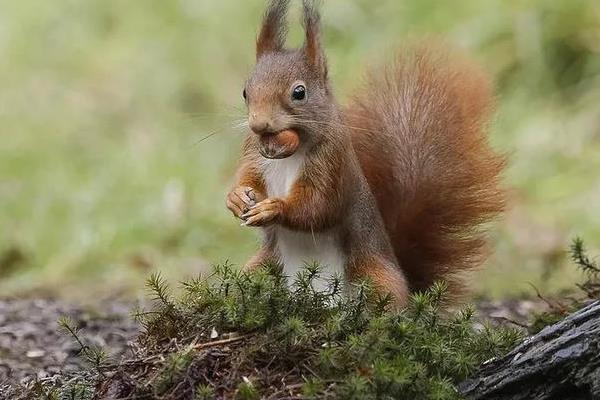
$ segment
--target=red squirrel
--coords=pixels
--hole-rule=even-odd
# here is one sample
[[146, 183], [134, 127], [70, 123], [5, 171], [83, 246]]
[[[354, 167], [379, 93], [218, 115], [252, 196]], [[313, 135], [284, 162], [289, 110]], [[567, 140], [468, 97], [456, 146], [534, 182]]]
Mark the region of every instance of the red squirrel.
[[324, 270], [323, 275], [340, 274], [346, 283], [364, 279], [371, 280], [379, 293], [392, 295], [397, 306], [404, 307], [411, 291], [427, 289], [436, 280], [446, 280], [453, 295], [461, 292], [460, 273], [478, 267], [486, 257], [486, 242], [482, 225], [504, 210], [505, 196], [500, 177], [505, 165], [504, 158], [490, 148], [484, 131], [494, 104], [490, 81], [477, 66], [465, 59], [427, 45], [416, 46], [399, 54], [392, 64], [372, 71], [361, 88], [343, 108], [335, 101], [328, 75], [327, 62], [321, 43], [319, 12], [310, 0], [303, 0], [304, 45], [297, 49], [285, 48], [286, 15], [290, 0], [270, 0], [256, 43], [256, 65], [243, 90], [251, 132], [245, 137], [236, 185], [226, 198], [227, 207], [247, 226], [263, 228], [263, 245], [244, 267], [250, 271], [267, 263], [281, 263], [287, 276], [291, 276], [307, 262], [318, 262]]

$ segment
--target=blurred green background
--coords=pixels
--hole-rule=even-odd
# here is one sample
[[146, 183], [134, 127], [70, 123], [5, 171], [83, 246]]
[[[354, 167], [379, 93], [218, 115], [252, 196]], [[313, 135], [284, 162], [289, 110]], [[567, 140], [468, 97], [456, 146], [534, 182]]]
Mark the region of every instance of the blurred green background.
[[[256, 245], [256, 232], [240, 227], [225, 208], [223, 198], [231, 183], [243, 131], [235, 126], [243, 119], [242, 85], [254, 62], [254, 39], [264, 4], [263, 0], [186, 0], [170, 1], [76, 0], [0, 2], [0, 282], [0, 295], [55, 295], [84, 299], [140, 293], [143, 278], [156, 268], [172, 279], [194, 274], [218, 262], [242, 263]], [[495, 76], [500, 102], [492, 131], [494, 145], [511, 156], [507, 179], [512, 189], [512, 211], [493, 230], [495, 254], [484, 271], [473, 278], [476, 291], [491, 297], [532, 293], [528, 281], [544, 291], [556, 291], [578, 278], [568, 265], [566, 248], [573, 235], [582, 235], [597, 255], [600, 242], [600, 2], [593, 0], [508, 1], [504, 0], [422, 1], [327, 0], [323, 6], [326, 42], [332, 78], [342, 103], [370, 64], [383, 62], [395, 47], [414, 37], [437, 36], [468, 50]], [[297, 10], [292, 16], [291, 42], [296, 45], [301, 39]]]

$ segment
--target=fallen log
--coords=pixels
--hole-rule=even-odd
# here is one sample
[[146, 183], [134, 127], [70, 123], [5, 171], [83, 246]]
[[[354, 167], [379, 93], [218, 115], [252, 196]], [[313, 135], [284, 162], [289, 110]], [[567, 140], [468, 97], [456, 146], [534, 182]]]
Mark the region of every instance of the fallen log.
[[537, 334], [529, 338], [505, 356], [498, 359], [493, 359], [485, 363], [476, 376], [460, 384], [458, 390], [466, 398], [472, 400], [561, 400], [600, 399], [600, 300], [590, 304], [559, 322], [547, 327]]

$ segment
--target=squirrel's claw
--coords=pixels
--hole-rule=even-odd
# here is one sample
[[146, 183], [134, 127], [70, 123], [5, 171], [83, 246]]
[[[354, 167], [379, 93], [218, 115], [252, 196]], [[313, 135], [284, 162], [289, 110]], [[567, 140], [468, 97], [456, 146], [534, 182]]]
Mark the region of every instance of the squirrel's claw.
[[229, 193], [226, 199], [226, 205], [229, 210], [238, 218], [242, 218], [242, 215], [250, 210], [250, 208], [256, 205], [256, 201], [255, 200], [256, 196], [254, 190], [249, 187], [237, 187]]
[[274, 223], [281, 216], [283, 209], [283, 200], [277, 198], [267, 199], [253, 206], [240, 217], [246, 222], [241, 225], [248, 226], [265, 226]]

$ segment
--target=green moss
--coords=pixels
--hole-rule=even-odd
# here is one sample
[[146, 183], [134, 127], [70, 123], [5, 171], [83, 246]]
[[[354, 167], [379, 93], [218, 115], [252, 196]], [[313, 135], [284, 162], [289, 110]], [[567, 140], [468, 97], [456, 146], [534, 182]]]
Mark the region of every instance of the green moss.
[[236, 397], [240, 400], [256, 400], [260, 399], [260, 393], [249, 380], [245, 380], [238, 385]]
[[454, 399], [459, 397], [453, 385], [468, 377], [484, 360], [504, 354], [521, 337], [514, 329], [487, 326], [476, 330], [471, 308], [452, 313], [444, 309], [446, 286], [440, 282], [426, 292], [413, 295], [407, 308], [399, 313], [389, 309], [389, 298], [378, 296], [367, 281], [354, 285], [349, 296], [343, 296], [339, 279], [332, 279], [326, 292], [314, 292], [311, 282], [319, 277], [319, 267], [312, 265], [300, 272], [290, 289], [278, 268], [268, 266], [252, 275], [242, 273], [228, 265], [216, 267], [213, 276], [185, 281], [175, 295], [160, 275], [152, 275], [147, 282], [154, 301], [152, 309], [136, 313], [144, 330], [137, 343], [135, 357], [122, 363], [97, 365], [82, 381], [98, 393], [99, 387], [119, 388], [119, 396], [145, 399], [280, 398], [301, 394], [309, 398], [342, 399]]
[[214, 399], [215, 395], [215, 393], [213, 387], [209, 385], [204, 384], [200, 384], [196, 389], [195, 394], [195, 400], [209, 400]]

